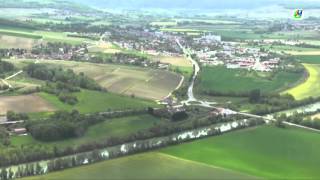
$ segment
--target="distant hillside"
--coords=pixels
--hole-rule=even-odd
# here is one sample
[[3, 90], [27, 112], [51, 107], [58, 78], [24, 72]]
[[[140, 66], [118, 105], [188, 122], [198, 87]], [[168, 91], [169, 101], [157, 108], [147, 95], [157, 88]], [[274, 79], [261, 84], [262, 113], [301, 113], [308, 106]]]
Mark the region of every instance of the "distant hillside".
[[85, 5], [70, 1], [66, 0], [0, 0], [0, 8], [44, 8], [63, 9], [77, 11], [90, 11], [93, 9]]
[[141, 8], [161, 8], [168, 9], [172, 8], [191, 9], [248, 9], [257, 8], [275, 5], [281, 5], [287, 7], [293, 7], [298, 8], [308, 2], [308, 7], [315, 6], [320, 4], [320, 0], [313, 0], [315, 1], [309, 0], [71, 0], [73, 1], [80, 2], [85, 4], [99, 7], [110, 8], [134, 8], [132, 9]]
[[217, 0], [78, 0], [76, 1], [96, 6], [103, 7], [108, 7], [113, 8], [111, 7], [124, 8], [163, 8], [167, 9], [168, 8], [197, 9], [227, 9], [231, 8], [247, 9], [259, 7], [265, 5], [265, 2], [271, 3], [275, 3], [280, 1], [272, 0]]

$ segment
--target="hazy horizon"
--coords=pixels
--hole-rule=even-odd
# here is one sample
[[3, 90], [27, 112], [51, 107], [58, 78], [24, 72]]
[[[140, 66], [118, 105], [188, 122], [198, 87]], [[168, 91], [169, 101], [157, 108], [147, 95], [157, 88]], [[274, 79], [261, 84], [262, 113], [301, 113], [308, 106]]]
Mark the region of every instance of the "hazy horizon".
[[268, 7], [266, 6], [282, 5], [287, 6], [291, 8], [312, 8], [313, 6], [318, 8], [320, 4], [320, 0], [304, 0], [300, 1], [296, 0], [286, 0], [282, 1], [276, 0], [254, 0], [256, 1], [248, 0], [226, 0], [222, 1], [218, 0], [160, 0], [162, 1], [154, 0], [76, 0], [72, 0], [75, 2], [79, 2], [85, 4], [102, 8], [116, 8], [139, 9], [151, 8], [170, 9], [174, 8], [185, 9], [250, 9]]

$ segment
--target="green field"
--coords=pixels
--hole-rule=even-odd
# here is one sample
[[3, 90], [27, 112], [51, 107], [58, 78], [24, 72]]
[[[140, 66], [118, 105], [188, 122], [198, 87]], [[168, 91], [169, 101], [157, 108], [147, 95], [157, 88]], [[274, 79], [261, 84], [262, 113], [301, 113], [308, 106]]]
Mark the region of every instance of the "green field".
[[25, 136], [13, 136], [11, 139], [11, 145], [19, 147], [25, 145], [38, 145], [57, 146], [61, 147], [76, 146], [86, 143], [90, 142], [99, 141], [104, 141], [111, 137], [123, 137], [139, 131], [147, 129], [157, 124], [162, 123], [162, 120], [146, 114], [147, 115], [139, 115], [120, 118], [116, 118], [107, 120], [105, 122], [99, 123], [88, 128], [85, 134], [81, 137], [68, 139], [61, 141], [52, 142], [48, 143], [35, 140], [31, 135]]
[[[25, 38], [35, 40], [42, 40], [46, 42], [63, 42], [71, 44], [82, 44], [86, 42], [93, 42], [92, 40], [74, 37], [69, 37], [68, 38], [67, 33], [61, 32], [38, 31], [34, 31], [27, 29], [26, 29], [6, 28], [8, 27], [4, 28], [0, 28], [0, 35], [4, 35], [12, 37], [14, 37], [18, 40], [15, 41], [19, 41], [19, 38]], [[1, 44], [6, 42], [4, 41], [5, 42], [1, 42]]]
[[144, 154], [135, 155], [98, 163], [92, 165], [75, 168], [53, 173], [43, 176], [24, 178], [25, 180], [58, 179], [66, 179], [70, 180], [75, 179], [108, 179], [112, 180], [119, 179], [144, 179], [148, 180], [153, 179], [188, 179], [192, 180], [197, 179], [215, 179], [219, 180], [224, 179], [256, 179], [250, 176], [224, 169], [204, 164], [186, 160], [180, 159], [160, 153], [146, 153]]
[[57, 109], [62, 110], [67, 110], [69, 111], [75, 109], [82, 113], [102, 112], [104, 111], [111, 110], [139, 109], [158, 106], [155, 102], [141, 99], [137, 98], [133, 98], [112, 93], [98, 92], [99, 91], [80, 90], [82, 92], [74, 93], [78, 99], [79, 102], [74, 106], [66, 104], [60, 101], [57, 96], [45, 93], [40, 93], [39, 95]]
[[209, 90], [219, 92], [247, 92], [257, 88], [261, 89], [261, 91], [266, 93], [279, 91], [285, 89], [289, 87], [296, 82], [301, 78], [301, 74], [296, 73], [280, 72], [275, 75], [272, 79], [267, 79], [271, 74], [267, 73], [250, 72], [246, 70], [241, 70], [229, 69], [219, 66], [221, 67], [204, 67], [200, 74], [200, 81], [197, 87], [198, 90]]
[[175, 21], [157, 21], [150, 23], [150, 25], [155, 26], [176, 26], [177, 24], [177, 22]]
[[43, 36], [33, 34], [31, 33], [18, 32], [14, 31], [0, 30], [0, 34], [3, 35], [13, 36], [18, 37], [26, 38], [37, 39], [41, 39], [42, 37]]
[[297, 58], [300, 62], [310, 64], [320, 64], [320, 55], [307, 55], [303, 56], [296, 56], [296, 60]]
[[206, 30], [202, 30], [187, 28], [161, 28], [160, 30], [164, 32], [170, 32], [185, 33], [198, 33], [207, 32]]
[[198, 18], [182, 18], [178, 19], [175, 19], [176, 21], [181, 22], [194, 22], [198, 23], [215, 24], [224, 25], [235, 24], [239, 24], [239, 23], [235, 21], [225, 20], [215, 19], [211, 19], [205, 18], [207, 19], [202, 18], [204, 19]]
[[319, 97], [320, 95], [320, 65], [316, 64], [303, 64], [307, 70], [309, 74], [309, 76], [307, 80], [301, 84], [289, 90], [284, 92], [284, 93], [288, 93], [294, 96], [296, 98], [295, 99], [299, 100], [310, 97]]
[[270, 126], [262, 127], [234, 132], [222, 136], [209, 138], [163, 149], [161, 152], [184, 159], [225, 168], [253, 175], [270, 179], [317, 179], [320, 175], [319, 169], [320, 161], [319, 150], [320, 152], [320, 134], [314, 133], [299, 129], [282, 129]]
[[308, 48], [295, 46], [289, 45], [266, 45], [262, 46], [263, 48], [273, 50], [280, 52], [282, 51], [287, 52], [309, 52], [318, 51], [318, 49], [316, 48]]

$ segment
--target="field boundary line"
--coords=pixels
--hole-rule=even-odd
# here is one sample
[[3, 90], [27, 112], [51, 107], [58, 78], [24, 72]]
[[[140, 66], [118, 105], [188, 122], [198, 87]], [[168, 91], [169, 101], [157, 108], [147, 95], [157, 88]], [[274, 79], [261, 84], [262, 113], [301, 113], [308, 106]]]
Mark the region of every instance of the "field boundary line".
[[320, 133], [320, 130], [313, 128], [305, 126], [292, 123], [285, 121], [283, 123], [288, 125], [291, 126], [292, 126], [300, 128], [307, 130], [308, 130]]
[[235, 170], [222, 167], [209, 164], [208, 164], [201, 162], [188, 159], [183, 158], [168, 154], [161, 152], [155, 152], [158, 154], [162, 156], [165, 156], [173, 159], [187, 162], [192, 163], [194, 164], [203, 166], [212, 168], [222, 170], [231, 172], [241, 174], [248, 176], [250, 176], [254, 178], [257, 178], [258, 180], [259, 177], [248, 174], [241, 172]]

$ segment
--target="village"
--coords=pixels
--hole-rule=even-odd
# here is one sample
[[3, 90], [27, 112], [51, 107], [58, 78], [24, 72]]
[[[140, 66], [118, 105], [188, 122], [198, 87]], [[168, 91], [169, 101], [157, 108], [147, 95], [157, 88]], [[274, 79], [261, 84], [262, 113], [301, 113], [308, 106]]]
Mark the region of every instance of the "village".
[[176, 36], [170, 33], [160, 32], [162, 31], [157, 31], [151, 28], [149, 29], [130, 29], [126, 28], [115, 32], [111, 32], [106, 36], [106, 40], [110, 41], [121, 48], [130, 50], [134, 50], [139, 51], [146, 54], [157, 56], [161, 55], [166, 56], [171, 56], [182, 55], [181, 49], [175, 44]]
[[[280, 61], [281, 61], [279, 57], [275, 57], [269, 52], [263, 50], [259, 48], [247, 47], [240, 43], [228, 42], [222, 42], [220, 36], [212, 35], [205, 35], [200, 38], [195, 38], [194, 42], [198, 43], [205, 47], [201, 50], [192, 52], [197, 55], [201, 64], [205, 66], [224, 66], [230, 69], [242, 69], [259, 71], [264, 72], [270, 72], [279, 67]], [[207, 47], [208, 45], [212, 46], [213, 44], [217, 47], [214, 49]]]

